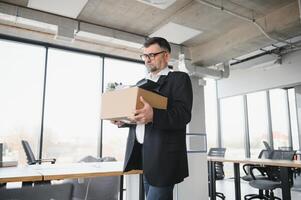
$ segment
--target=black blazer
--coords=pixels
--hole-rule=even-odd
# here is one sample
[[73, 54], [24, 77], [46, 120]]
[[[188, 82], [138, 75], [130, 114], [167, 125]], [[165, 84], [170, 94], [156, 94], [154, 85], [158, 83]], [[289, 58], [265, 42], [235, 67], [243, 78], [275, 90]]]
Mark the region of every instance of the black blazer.
[[190, 122], [191, 118], [192, 101], [193, 99], [191, 82], [189, 77], [186, 73], [180, 72], [169, 72], [168, 76], [160, 76], [158, 82], [159, 86], [158, 91], [168, 98], [168, 103], [167, 110], [157, 109], [153, 109], [154, 113], [153, 122], [145, 125], [145, 130], [144, 143], [142, 145], [137, 142], [135, 133], [136, 125], [130, 126], [129, 134], [127, 142], [126, 152], [124, 164], [124, 171], [128, 171], [134, 169], [143, 169], [145, 177], [150, 184], [154, 186], [167, 186], [181, 182], [184, 178], [188, 176], [188, 165], [186, 147], [186, 125]]

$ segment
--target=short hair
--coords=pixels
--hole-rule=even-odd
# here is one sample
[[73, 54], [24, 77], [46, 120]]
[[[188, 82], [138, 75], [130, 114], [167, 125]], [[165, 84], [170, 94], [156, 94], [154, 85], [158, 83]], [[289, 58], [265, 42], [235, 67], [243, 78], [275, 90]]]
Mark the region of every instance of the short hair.
[[171, 48], [169, 43], [166, 39], [159, 37], [150, 37], [152, 38], [148, 38], [145, 42], [143, 46], [146, 48], [154, 44], [158, 44], [160, 47], [161, 48], [166, 50], [170, 53], [171, 52]]

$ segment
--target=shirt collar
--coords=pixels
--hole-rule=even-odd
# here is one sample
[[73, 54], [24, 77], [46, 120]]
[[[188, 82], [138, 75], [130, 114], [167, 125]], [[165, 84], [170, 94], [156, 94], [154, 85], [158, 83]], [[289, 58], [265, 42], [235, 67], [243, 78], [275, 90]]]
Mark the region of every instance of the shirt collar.
[[157, 82], [160, 76], [163, 75], [168, 75], [168, 74], [171, 70], [167, 67], [166, 67], [160, 71], [155, 75], [151, 74], [153, 73], [148, 73], [146, 77], [146, 79], [153, 80], [151, 81]]

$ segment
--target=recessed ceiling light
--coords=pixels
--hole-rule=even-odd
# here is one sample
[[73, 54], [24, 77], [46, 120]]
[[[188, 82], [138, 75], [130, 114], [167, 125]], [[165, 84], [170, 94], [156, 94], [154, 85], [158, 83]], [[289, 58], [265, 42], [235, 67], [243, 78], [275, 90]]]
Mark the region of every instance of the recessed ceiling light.
[[124, 40], [106, 36], [92, 33], [84, 31], [79, 31], [76, 33], [76, 37], [82, 38], [86, 38], [91, 39], [97, 41], [103, 42], [112, 43], [116, 45], [119, 45], [134, 48], [138, 49], [142, 48], [142, 44], [140, 43], [132, 42]]
[[153, 6], [161, 9], [165, 9], [174, 3], [177, 0], [137, 0], [137, 1]]
[[24, 18], [19, 16], [17, 18], [17, 16], [0, 13], [0, 21], [3, 21], [15, 24], [15, 25], [23, 27], [28, 27], [32, 28], [36, 30], [45, 31], [51, 33], [56, 33], [58, 29], [58, 26], [53, 24], [46, 23], [31, 19]]
[[83, 8], [86, 4], [88, 0], [50, 0], [52, 1], [46, 0], [29, 0], [28, 5], [28, 7], [56, 14], [69, 17], [72, 18], [77, 18], [77, 17]]
[[162, 37], [166, 39], [170, 42], [177, 44], [180, 44], [202, 33], [202, 31], [194, 29], [184, 26], [170, 22], [169, 23], [165, 25], [155, 32], [148, 36], [153, 37]]

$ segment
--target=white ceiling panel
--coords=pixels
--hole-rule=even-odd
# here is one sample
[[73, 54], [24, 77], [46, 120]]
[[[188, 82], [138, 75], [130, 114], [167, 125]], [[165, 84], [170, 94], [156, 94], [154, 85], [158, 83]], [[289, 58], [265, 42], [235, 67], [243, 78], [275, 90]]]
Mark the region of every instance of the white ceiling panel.
[[77, 17], [88, 1], [88, 0], [40, 0], [29, 0], [28, 5], [28, 7], [56, 14], [73, 18], [77, 18]]
[[177, 24], [170, 22], [169, 23], [165, 25], [155, 32], [150, 35], [150, 37], [161, 37], [165, 38], [170, 42], [177, 44], [180, 44], [202, 33], [202, 31], [193, 29], [188, 27]]

